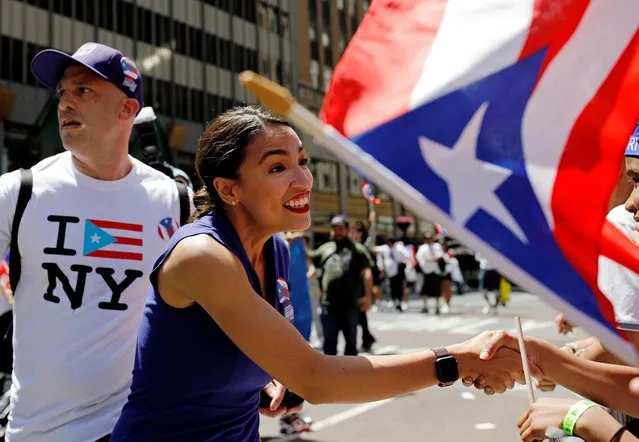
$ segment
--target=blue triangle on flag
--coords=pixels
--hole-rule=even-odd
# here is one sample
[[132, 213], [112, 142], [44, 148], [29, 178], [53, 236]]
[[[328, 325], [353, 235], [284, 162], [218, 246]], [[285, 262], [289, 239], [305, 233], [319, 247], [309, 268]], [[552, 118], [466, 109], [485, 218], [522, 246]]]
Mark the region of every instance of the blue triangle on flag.
[[90, 221], [86, 219], [85, 223], [83, 255], [88, 255], [93, 252], [116, 242], [117, 239], [104, 230], [98, 227]]

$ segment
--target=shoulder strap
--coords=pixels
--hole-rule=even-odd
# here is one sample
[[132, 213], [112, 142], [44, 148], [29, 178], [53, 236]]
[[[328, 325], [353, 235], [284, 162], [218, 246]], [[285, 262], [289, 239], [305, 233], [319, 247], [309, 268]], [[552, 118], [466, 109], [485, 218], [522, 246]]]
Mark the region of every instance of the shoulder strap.
[[180, 208], [180, 227], [186, 224], [190, 215], [190, 204], [188, 190], [187, 186], [185, 184], [176, 181], [176, 184], [178, 192]]
[[18, 243], [18, 235], [20, 223], [26, 207], [32, 195], [33, 181], [33, 174], [31, 169], [20, 169], [20, 188], [12, 225], [10, 245], [10, 255], [9, 270], [10, 282], [12, 289], [15, 295], [16, 288], [20, 278], [21, 270], [21, 258]]
[[331, 257], [336, 254], [337, 254], [337, 247], [335, 244], [335, 247], [331, 252], [326, 255], [323, 255], [319, 264], [319, 268], [323, 269], [325, 264], [328, 260]]

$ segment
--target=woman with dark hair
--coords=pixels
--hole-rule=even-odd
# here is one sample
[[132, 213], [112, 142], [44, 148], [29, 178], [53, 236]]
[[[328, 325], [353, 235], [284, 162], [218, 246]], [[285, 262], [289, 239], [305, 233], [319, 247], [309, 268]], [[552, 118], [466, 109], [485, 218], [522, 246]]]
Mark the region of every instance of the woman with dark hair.
[[[196, 172], [205, 186], [200, 192], [195, 220], [176, 231], [150, 275], [152, 287], [140, 326], [131, 392], [110, 441], [259, 441], [259, 412], [273, 417], [292, 411], [284, 385], [312, 403], [350, 403], [374, 401], [403, 394], [437, 384], [450, 385], [461, 377], [468, 386], [474, 382], [489, 394], [512, 388], [515, 381], [523, 381], [519, 353], [499, 348], [513, 342], [505, 333], [487, 332], [468, 341], [412, 355], [390, 356], [326, 356], [312, 349], [292, 325], [293, 315], [288, 289], [288, 248], [278, 232], [306, 230], [310, 223], [309, 193], [313, 185], [307, 155], [296, 132], [284, 121], [258, 107], [248, 106], [228, 110], [209, 124], [201, 138], [196, 156]], [[485, 344], [498, 339], [490, 351], [481, 353]]]

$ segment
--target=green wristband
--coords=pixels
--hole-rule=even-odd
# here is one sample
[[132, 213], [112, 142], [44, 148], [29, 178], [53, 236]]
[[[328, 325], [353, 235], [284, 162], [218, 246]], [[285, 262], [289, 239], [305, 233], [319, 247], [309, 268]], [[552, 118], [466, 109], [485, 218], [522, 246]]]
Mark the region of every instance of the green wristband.
[[585, 399], [574, 404], [569, 410], [565, 416], [563, 421], [562, 428], [564, 432], [567, 436], [573, 436], [574, 428], [578, 420], [586, 411], [594, 406], [597, 406], [597, 404], [589, 400]]

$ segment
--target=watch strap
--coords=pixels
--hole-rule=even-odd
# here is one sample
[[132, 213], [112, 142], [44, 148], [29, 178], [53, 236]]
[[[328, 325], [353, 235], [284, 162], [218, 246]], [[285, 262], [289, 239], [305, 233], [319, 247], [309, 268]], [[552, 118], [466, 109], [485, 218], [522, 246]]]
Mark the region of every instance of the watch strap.
[[444, 358], [442, 357], [450, 356], [450, 354], [446, 347], [438, 347], [432, 349], [437, 359]]

